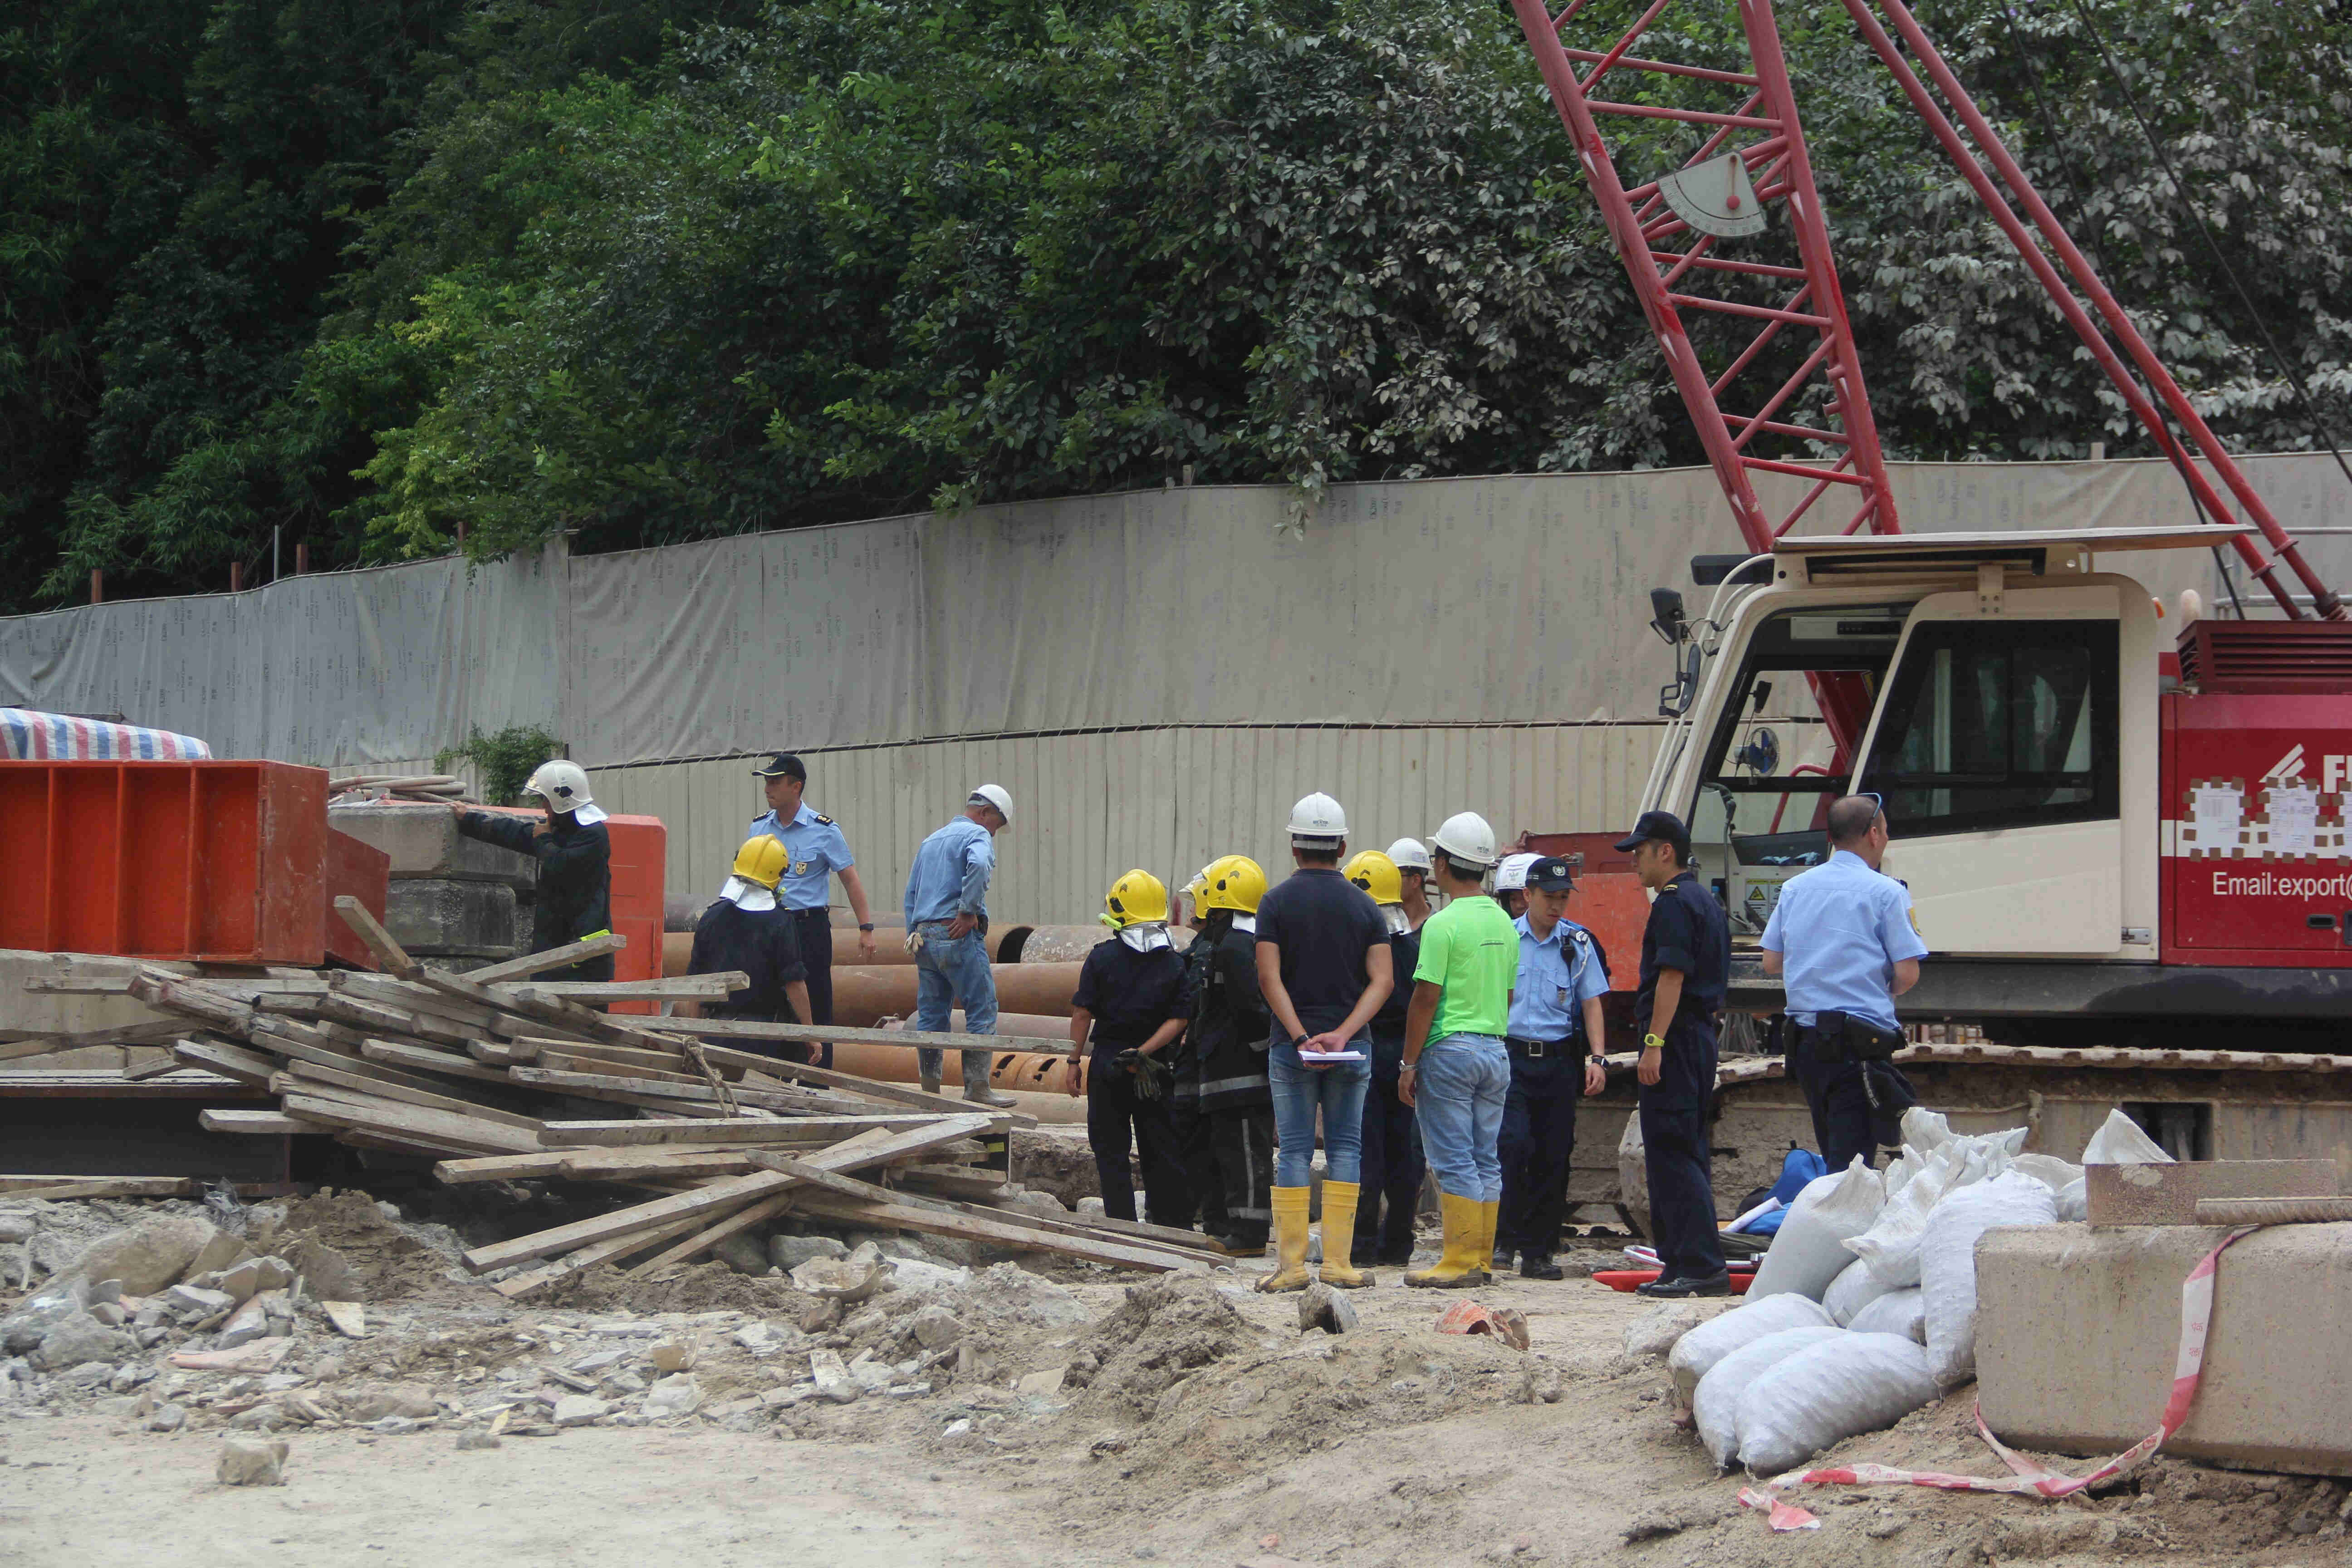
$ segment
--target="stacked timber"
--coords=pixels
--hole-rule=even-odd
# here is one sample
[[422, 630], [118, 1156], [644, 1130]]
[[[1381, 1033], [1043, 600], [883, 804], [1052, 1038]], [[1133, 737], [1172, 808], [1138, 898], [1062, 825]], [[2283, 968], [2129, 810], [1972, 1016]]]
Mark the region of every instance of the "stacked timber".
[[[543, 973], [618, 948], [625, 939], [613, 934], [458, 975], [415, 962], [352, 900], [337, 905], [383, 971], [278, 971], [254, 977], [194, 976], [156, 964], [88, 978], [89, 990], [122, 990], [174, 1020], [168, 1043], [175, 1062], [266, 1088], [278, 1110], [205, 1110], [202, 1125], [222, 1133], [322, 1133], [356, 1146], [430, 1156], [445, 1182], [543, 1179], [609, 1182], [657, 1194], [605, 1214], [467, 1253], [467, 1267], [517, 1297], [596, 1264], [628, 1264], [640, 1275], [693, 1259], [736, 1233], [792, 1212], [870, 1229], [919, 1231], [1148, 1271], [1204, 1268], [1222, 1249], [1195, 1233], [1097, 1218], [1055, 1217], [1006, 1205], [1015, 1194], [1000, 1175], [977, 1169], [986, 1138], [1005, 1136], [1030, 1118], [743, 1048], [818, 1039], [961, 1047], [971, 1037], [696, 1017], [637, 1018], [601, 1011], [614, 1002], [709, 999], [749, 983], [740, 973], [601, 983], [546, 981]], [[998, 1048], [1067, 1055], [1067, 1040], [998, 1039]], [[580, 1120], [582, 1100], [606, 1102], [614, 1118]]]

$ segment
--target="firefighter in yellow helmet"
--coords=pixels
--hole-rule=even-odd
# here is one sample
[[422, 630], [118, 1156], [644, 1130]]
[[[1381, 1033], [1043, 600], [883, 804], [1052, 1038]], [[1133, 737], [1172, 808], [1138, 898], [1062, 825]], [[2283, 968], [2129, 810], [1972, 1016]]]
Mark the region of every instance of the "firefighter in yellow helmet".
[[[1399, 1267], [1410, 1262], [1414, 1246], [1414, 1225], [1425, 1169], [1412, 1108], [1398, 1095], [1410, 986], [1393, 990], [1369, 1025], [1373, 1049], [1372, 1080], [1363, 1108], [1359, 1203], [1353, 1230], [1353, 1261], [1360, 1268], [1376, 1263]], [[1343, 868], [1344, 876], [1373, 900], [1389, 929], [1393, 974], [1410, 975], [1417, 960], [1420, 938], [1404, 903], [1405, 887], [1401, 868], [1388, 854], [1369, 850], [1353, 857]]]
[[1263, 869], [1246, 856], [1227, 855], [1207, 867], [1196, 902], [1196, 934], [1187, 953], [1193, 1004], [1187, 1040], [1188, 1077], [1206, 1135], [1208, 1159], [1197, 1157], [1197, 1144], [1187, 1145], [1204, 1229], [1237, 1256], [1263, 1257], [1270, 1226], [1275, 1142], [1272, 1100], [1265, 1057], [1269, 1023], [1255, 969], [1255, 911], [1267, 886]]
[[1169, 900], [1164, 885], [1148, 871], [1134, 868], [1118, 879], [1108, 891], [1103, 920], [1113, 934], [1088, 952], [1072, 1000], [1070, 1037], [1079, 1060], [1071, 1067], [1069, 1092], [1087, 1094], [1087, 1132], [1108, 1217], [1136, 1220], [1130, 1143], [1139, 1151], [1147, 1202], [1155, 1223], [1188, 1224], [1192, 1204], [1171, 1112], [1173, 1048], [1181, 1037], [1192, 1010], [1185, 964], [1168, 933]]
[[[769, 1022], [812, 1022], [812, 1011], [804, 962], [798, 947], [798, 925], [781, 905], [776, 889], [788, 865], [789, 852], [778, 839], [763, 831], [744, 841], [726, 881], [697, 922], [688, 970], [693, 974], [740, 972], [749, 976], [749, 985], [699, 1006], [705, 1016]], [[747, 1049], [766, 1051], [787, 1061], [811, 1061], [814, 1048], [802, 1042], [763, 1042], [747, 1039], [739, 1042]], [[681, 1013], [696, 1005], [682, 1002]]]

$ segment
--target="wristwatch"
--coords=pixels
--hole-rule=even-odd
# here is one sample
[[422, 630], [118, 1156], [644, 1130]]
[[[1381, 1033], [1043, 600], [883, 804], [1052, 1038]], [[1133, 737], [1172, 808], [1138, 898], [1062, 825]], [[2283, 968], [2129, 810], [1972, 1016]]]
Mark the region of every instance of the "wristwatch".
[[1294, 1049], [1303, 1048], [1304, 1045], [1309, 1040], [1311, 1037], [1302, 1033], [1292, 1039], [1290, 1043]]
[[1644, 1035], [1643, 1044], [1645, 1050], [1663, 1050], [1665, 1043], [1660, 1036], [1653, 1033]]
[[871, 933], [876, 930], [876, 926], [871, 922], [860, 922], [856, 928], [862, 932]]

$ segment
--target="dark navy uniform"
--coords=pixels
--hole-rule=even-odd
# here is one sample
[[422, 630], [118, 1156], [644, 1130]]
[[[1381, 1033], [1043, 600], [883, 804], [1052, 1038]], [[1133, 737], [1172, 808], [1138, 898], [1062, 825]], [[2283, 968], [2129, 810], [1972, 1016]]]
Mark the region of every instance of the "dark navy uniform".
[[[1718, 1275], [1725, 1269], [1712, 1192], [1707, 1120], [1718, 1065], [1715, 1016], [1723, 1004], [1727, 985], [1729, 942], [1726, 911], [1692, 869], [1685, 869], [1657, 894], [1643, 938], [1635, 1021], [1645, 1031], [1664, 1037], [1661, 1081], [1638, 1089], [1639, 1120], [1644, 1148], [1653, 1235], [1662, 1263], [1661, 1281]], [[1679, 1005], [1670, 1021], [1652, 1017], [1660, 969], [1676, 969], [1685, 975]]]
[[1365, 1098], [1361, 1135], [1360, 1198], [1355, 1219], [1352, 1261], [1357, 1267], [1409, 1262], [1414, 1243], [1414, 1223], [1426, 1168], [1412, 1108], [1398, 1097], [1407, 1012], [1413, 987], [1409, 980], [1418, 962], [1419, 931], [1390, 934], [1392, 973], [1399, 980], [1369, 1026], [1374, 1052], [1372, 1080]]
[[1155, 1223], [1187, 1222], [1192, 1205], [1171, 1111], [1172, 1088], [1157, 1098], [1142, 1095], [1137, 1075], [1117, 1065], [1122, 1051], [1139, 1047], [1171, 1018], [1189, 1018], [1192, 1007], [1184, 960], [1170, 945], [1139, 952], [1115, 935], [1088, 951], [1071, 1004], [1093, 1014], [1087, 1068], [1087, 1130], [1108, 1217], [1136, 1220], [1129, 1138], [1139, 1152], [1148, 1204]]
[[1192, 950], [1202, 956], [1188, 1044], [1195, 1065], [1199, 1110], [1208, 1122], [1228, 1241], [1237, 1251], [1263, 1249], [1270, 1225], [1275, 1137], [1265, 1044], [1271, 1027], [1255, 972], [1255, 919], [1216, 910], [1205, 918]]
[[[1189, 1024], [1184, 1035], [1164, 1053], [1175, 1075], [1170, 1112], [1185, 1173], [1190, 1206], [1181, 1216], [1155, 1221], [1188, 1229], [1197, 1221], [1203, 1233], [1215, 1238], [1231, 1232], [1215, 1150], [1213, 1121], [1201, 1104], [1202, 1058], [1198, 1028]], [[1184, 952], [1187, 993], [1194, 998], [1194, 1019], [1197, 1023], [1198, 1003], [1216, 946], [1196, 929], [1193, 941]]]
[[[458, 830], [465, 835], [537, 859], [538, 867], [531, 952], [544, 952], [610, 931], [610, 837], [603, 820], [583, 825], [572, 813], [550, 814], [548, 833], [535, 834], [533, 818], [470, 810], [458, 818]], [[541, 975], [543, 980], [610, 981], [614, 976], [614, 957], [608, 953]]]
[[[749, 986], [702, 1005], [707, 1016], [758, 1021], [805, 1023], [793, 1009], [784, 988], [807, 978], [792, 913], [784, 910], [747, 910], [722, 898], [709, 905], [697, 922], [688, 969], [690, 975], [740, 971], [750, 977]], [[810, 1053], [806, 1043], [744, 1040], [741, 1047], [788, 1060], [806, 1063]]]

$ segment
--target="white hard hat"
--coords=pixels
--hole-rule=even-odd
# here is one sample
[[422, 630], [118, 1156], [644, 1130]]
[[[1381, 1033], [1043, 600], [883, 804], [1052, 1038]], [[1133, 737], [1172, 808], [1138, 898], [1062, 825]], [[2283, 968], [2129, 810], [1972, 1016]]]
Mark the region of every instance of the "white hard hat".
[[1467, 868], [1482, 868], [1493, 864], [1496, 858], [1496, 836], [1490, 825], [1476, 813], [1464, 812], [1451, 816], [1442, 825], [1433, 839], [1433, 847], [1458, 864]]
[[572, 812], [593, 804], [586, 774], [581, 767], [570, 761], [555, 760], [541, 763], [531, 774], [524, 785], [526, 791], [540, 795], [546, 800], [551, 810], [559, 813]]
[[983, 784], [972, 789], [967, 804], [985, 804], [993, 807], [1009, 824], [1012, 815], [1012, 804], [1010, 795], [1002, 787], [993, 784]]
[[1402, 870], [1419, 870], [1426, 873], [1433, 869], [1431, 859], [1427, 848], [1420, 840], [1406, 837], [1396, 841], [1386, 851], [1388, 858]]
[[1506, 857], [1497, 867], [1495, 878], [1496, 890], [1526, 889], [1528, 870], [1540, 857], [1531, 853], [1521, 853]]
[[1288, 823], [1288, 834], [1295, 840], [1335, 842], [1346, 838], [1347, 826], [1344, 811], [1339, 803], [1328, 795], [1318, 792], [1303, 797], [1294, 805]]

